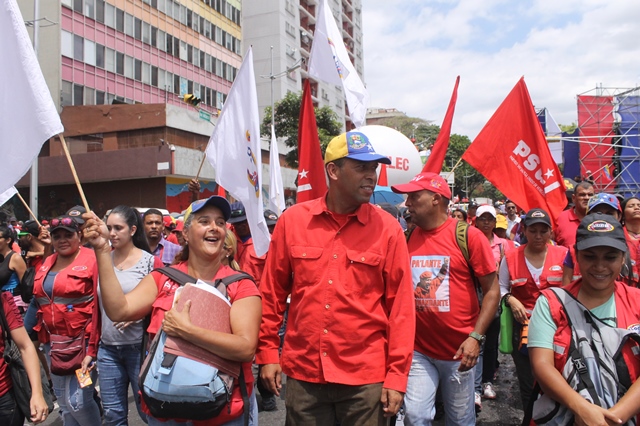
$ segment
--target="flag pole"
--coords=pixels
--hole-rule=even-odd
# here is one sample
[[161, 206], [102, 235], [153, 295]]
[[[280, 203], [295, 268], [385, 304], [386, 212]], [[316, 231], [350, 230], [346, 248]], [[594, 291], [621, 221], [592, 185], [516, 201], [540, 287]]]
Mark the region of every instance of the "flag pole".
[[453, 167], [448, 173], [450, 173], [447, 176], [447, 181], [448, 179], [452, 173], [453, 173], [460, 163], [462, 159], [462, 155], [457, 162]]
[[73, 176], [84, 206], [88, 213], [90, 209], [84, 193], [78, 177], [70, 154], [68, 148], [66, 141], [62, 133], [58, 135], [61, 141], [62, 146], [66, 156]]
[[16, 194], [19, 198], [27, 210], [34, 219], [40, 228], [40, 226], [42, 226], [40, 222], [38, 220], [36, 216], [30, 208], [29, 206], [19, 192], [16, 193]]
[[198, 181], [199, 176], [202, 170], [203, 166], [205, 162], [206, 156], [206, 152], [207, 151], [203, 152], [203, 157], [200, 164], [198, 171], [195, 177], [195, 180]]

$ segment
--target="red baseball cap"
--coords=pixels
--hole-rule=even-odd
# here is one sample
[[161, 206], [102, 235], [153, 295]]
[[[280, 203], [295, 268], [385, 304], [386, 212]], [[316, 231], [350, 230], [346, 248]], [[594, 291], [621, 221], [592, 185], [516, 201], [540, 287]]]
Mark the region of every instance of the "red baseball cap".
[[417, 174], [409, 183], [390, 186], [394, 193], [410, 193], [422, 190], [427, 190], [439, 194], [448, 199], [451, 199], [451, 191], [446, 181], [438, 174], [430, 172]]

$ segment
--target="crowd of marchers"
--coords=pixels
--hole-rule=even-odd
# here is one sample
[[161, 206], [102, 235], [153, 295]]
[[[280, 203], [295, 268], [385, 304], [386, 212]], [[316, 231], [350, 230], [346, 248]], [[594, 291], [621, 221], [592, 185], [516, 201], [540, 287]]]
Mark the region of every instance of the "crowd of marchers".
[[[21, 352], [32, 389], [28, 412], [20, 408], [7, 363], [0, 357], [0, 424], [10, 426], [44, 422], [49, 414], [48, 390], [56, 397], [64, 425], [127, 425], [129, 386], [134, 394], [137, 414], [149, 425], [258, 425], [258, 392], [262, 410], [277, 410], [276, 399], [284, 391], [287, 425], [387, 425], [401, 415], [405, 425], [430, 425], [440, 412], [448, 425], [474, 425], [484, 399], [495, 399], [499, 351], [512, 354], [524, 413], [523, 424], [633, 424], [640, 411], [640, 297], [638, 267], [640, 232], [640, 198], [619, 199], [612, 194], [595, 193], [593, 183], [580, 181], [569, 195], [566, 211], [554, 218], [541, 207], [522, 212], [512, 201], [491, 205], [470, 205], [468, 211], [452, 208], [450, 187], [438, 173], [420, 173], [408, 182], [392, 186], [394, 192], [407, 195], [403, 207], [371, 205], [379, 164], [391, 161], [376, 152], [365, 135], [353, 130], [331, 140], [323, 160], [329, 185], [324, 197], [288, 207], [280, 217], [268, 209], [263, 215], [272, 237], [267, 254], [256, 255], [244, 206], [219, 196], [199, 199], [199, 182], [189, 182], [194, 201], [178, 220], [151, 208], [142, 213], [129, 206], [114, 206], [103, 219], [79, 206], [41, 224], [33, 220], [20, 223], [0, 217], [0, 285], [2, 289], [0, 353], [11, 339]], [[166, 407], [189, 403], [190, 388], [172, 395], [164, 408], [155, 406], [144, 376], [153, 360], [153, 346], [166, 338], [182, 341], [240, 366], [240, 380], [234, 380], [221, 409], [207, 417], [203, 412], [171, 411]], [[228, 303], [228, 331], [207, 328], [190, 312], [197, 300], [179, 301], [184, 281], [215, 285], [226, 279], [223, 297]], [[169, 376], [167, 386], [182, 383], [182, 377]]]

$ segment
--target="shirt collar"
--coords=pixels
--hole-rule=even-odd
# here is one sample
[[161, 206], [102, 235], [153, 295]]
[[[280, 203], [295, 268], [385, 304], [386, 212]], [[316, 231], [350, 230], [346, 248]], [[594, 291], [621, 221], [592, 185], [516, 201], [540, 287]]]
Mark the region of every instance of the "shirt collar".
[[[334, 213], [329, 210], [326, 201], [327, 193], [324, 194], [326, 195], [310, 202], [314, 204], [310, 208], [310, 213], [315, 216], [320, 215], [324, 213]], [[357, 219], [361, 224], [366, 225], [369, 220], [371, 211], [370, 208], [371, 207], [370, 203], [366, 203], [359, 206], [354, 213], [347, 215], [350, 216], [356, 216]]]

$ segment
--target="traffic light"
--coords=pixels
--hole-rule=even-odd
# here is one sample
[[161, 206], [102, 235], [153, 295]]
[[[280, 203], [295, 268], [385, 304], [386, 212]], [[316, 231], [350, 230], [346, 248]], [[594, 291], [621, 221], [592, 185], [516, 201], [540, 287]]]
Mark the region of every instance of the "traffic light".
[[199, 106], [198, 105], [201, 101], [201, 99], [197, 97], [193, 94], [185, 94], [184, 97], [184, 102], [191, 105], [195, 107]]

